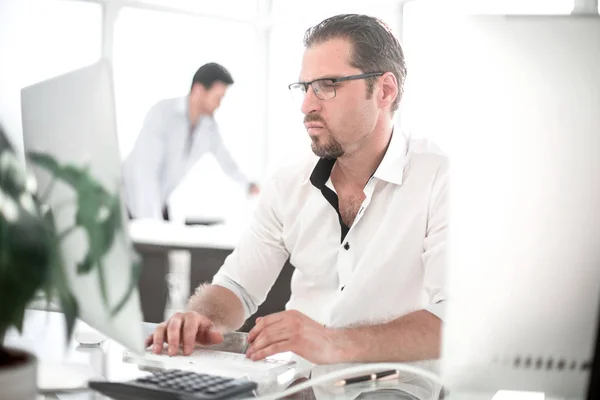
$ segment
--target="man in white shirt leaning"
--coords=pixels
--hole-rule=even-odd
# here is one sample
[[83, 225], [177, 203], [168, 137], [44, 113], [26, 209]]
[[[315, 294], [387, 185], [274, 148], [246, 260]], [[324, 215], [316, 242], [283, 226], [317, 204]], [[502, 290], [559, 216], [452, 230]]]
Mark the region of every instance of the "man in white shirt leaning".
[[239, 328], [265, 298], [287, 259], [296, 268], [291, 281], [291, 296], [285, 311], [259, 318], [249, 334], [248, 358], [258, 360], [279, 352], [291, 351], [314, 363], [406, 361], [438, 358], [445, 301], [443, 274], [446, 247], [448, 163], [446, 158], [430, 149], [427, 143], [409, 139], [393, 126], [393, 116], [398, 107], [406, 74], [403, 52], [399, 42], [383, 22], [365, 15], [339, 15], [327, 19], [306, 32], [304, 53], [299, 82], [290, 85], [290, 89], [300, 100], [306, 129], [312, 140], [312, 150], [318, 157], [310, 162], [280, 171], [264, 188], [250, 228], [209, 285], [201, 286], [190, 299], [187, 312], [176, 314], [161, 324], [147, 340], [158, 354], [168, 342], [170, 354], [175, 354], [181, 346], [184, 354], [190, 354], [195, 343], [210, 344], [223, 341], [222, 333]]
[[130, 154], [124, 162], [123, 171], [124, 189], [127, 206], [131, 217], [140, 218], [168, 219], [167, 199], [170, 195], [200, 158], [208, 152], [212, 152], [225, 173], [248, 190], [250, 194], [258, 193], [258, 186], [250, 182], [241, 171], [224, 144], [213, 116], [228, 88], [234, 82], [230, 73], [222, 66], [216, 63], [209, 63], [200, 67], [193, 77], [190, 92], [185, 97], [162, 100], [153, 106], [147, 114], [141, 131]]

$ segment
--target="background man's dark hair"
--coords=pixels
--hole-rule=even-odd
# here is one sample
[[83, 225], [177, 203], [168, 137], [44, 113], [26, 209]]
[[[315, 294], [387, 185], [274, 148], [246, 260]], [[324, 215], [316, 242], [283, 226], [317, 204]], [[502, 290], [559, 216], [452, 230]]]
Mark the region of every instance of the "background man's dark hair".
[[221, 82], [225, 84], [230, 85], [234, 83], [233, 79], [231, 75], [227, 69], [221, 65], [217, 63], [208, 63], [203, 65], [198, 69], [194, 75], [191, 86], [192, 87], [197, 83], [202, 84], [206, 89], [210, 89], [215, 82]]
[[[331, 39], [343, 38], [349, 40], [353, 46], [353, 51], [351, 61], [352, 66], [361, 70], [365, 73], [376, 72], [392, 72], [396, 77], [399, 87], [398, 95], [391, 107], [392, 112], [397, 110], [403, 93], [403, 88], [407, 73], [403, 51], [401, 45], [388, 26], [382, 21], [376, 18], [364, 15], [352, 14], [343, 14], [328, 18], [307, 30], [304, 37], [304, 44], [306, 48], [322, 43]], [[373, 95], [374, 83], [377, 78], [367, 78], [367, 98]]]

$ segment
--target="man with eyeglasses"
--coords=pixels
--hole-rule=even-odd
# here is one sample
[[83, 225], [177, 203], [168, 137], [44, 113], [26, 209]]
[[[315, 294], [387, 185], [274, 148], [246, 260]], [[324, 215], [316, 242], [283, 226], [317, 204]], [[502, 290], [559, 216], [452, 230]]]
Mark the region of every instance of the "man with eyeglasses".
[[175, 354], [181, 345], [184, 354], [191, 354], [194, 343], [211, 344], [223, 341], [222, 333], [239, 328], [265, 298], [287, 259], [296, 268], [291, 283], [291, 297], [284, 311], [259, 318], [249, 334], [248, 358], [259, 360], [280, 352], [291, 351], [312, 362], [320, 364], [350, 362], [405, 361], [437, 358], [440, 352], [441, 329], [445, 299], [443, 273], [446, 244], [448, 161], [424, 141], [411, 140], [399, 129], [394, 127], [393, 116], [398, 107], [406, 74], [402, 48], [387, 26], [377, 19], [362, 15], [339, 15], [327, 19], [306, 32], [304, 53], [299, 82], [289, 86], [304, 115], [304, 124], [312, 141], [312, 150], [319, 158], [279, 171], [265, 188], [250, 228], [209, 285], [200, 286], [190, 300], [187, 312], [176, 314], [159, 326], [147, 342], [157, 353], [162, 351], [164, 342], [169, 343], [169, 354]]

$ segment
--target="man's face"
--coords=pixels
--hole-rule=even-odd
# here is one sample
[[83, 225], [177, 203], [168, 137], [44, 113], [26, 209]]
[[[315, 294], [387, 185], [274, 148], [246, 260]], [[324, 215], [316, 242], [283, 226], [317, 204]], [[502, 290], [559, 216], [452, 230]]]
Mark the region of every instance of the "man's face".
[[[324, 100], [318, 99], [310, 86], [305, 96], [301, 109], [305, 115], [304, 123], [308, 133], [312, 140], [312, 150], [318, 156], [324, 158], [338, 158], [346, 154], [354, 152], [363, 140], [367, 138], [374, 128], [377, 121], [378, 112], [377, 103], [374, 98], [367, 98], [367, 88], [365, 80], [355, 80], [336, 83], [336, 95], [333, 99]], [[336, 78], [359, 74], [364, 72], [350, 65], [352, 46], [347, 39], [333, 39], [310, 47], [305, 49], [299, 81], [306, 82], [321, 78]]]
[[206, 89], [201, 84], [195, 85], [196, 90], [198, 90], [198, 98], [202, 100], [200, 100], [199, 104], [204, 112], [212, 116], [219, 106], [225, 94], [228, 87], [225, 83], [217, 81], [212, 85], [210, 89]]

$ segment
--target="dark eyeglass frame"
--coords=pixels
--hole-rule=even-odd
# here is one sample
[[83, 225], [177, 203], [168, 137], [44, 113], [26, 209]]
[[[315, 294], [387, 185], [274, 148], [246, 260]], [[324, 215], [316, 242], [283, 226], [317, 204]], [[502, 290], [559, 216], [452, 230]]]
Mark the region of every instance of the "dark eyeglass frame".
[[[370, 73], [366, 73], [336, 78], [320, 78], [307, 82], [299, 82], [291, 83], [288, 87], [289, 91], [293, 91], [293, 87], [297, 87], [298, 84], [304, 86], [304, 96], [308, 91], [308, 87], [313, 85], [313, 83], [323, 81], [330, 81], [333, 85], [340, 82], [356, 80], [379, 76], [383, 75], [386, 72], [372, 72]], [[334, 85], [334, 93], [332, 97], [325, 99], [320, 98], [316, 93], [313, 86], [313, 92], [315, 92], [316, 97], [322, 100], [328, 100], [336, 97], [337, 93]]]

